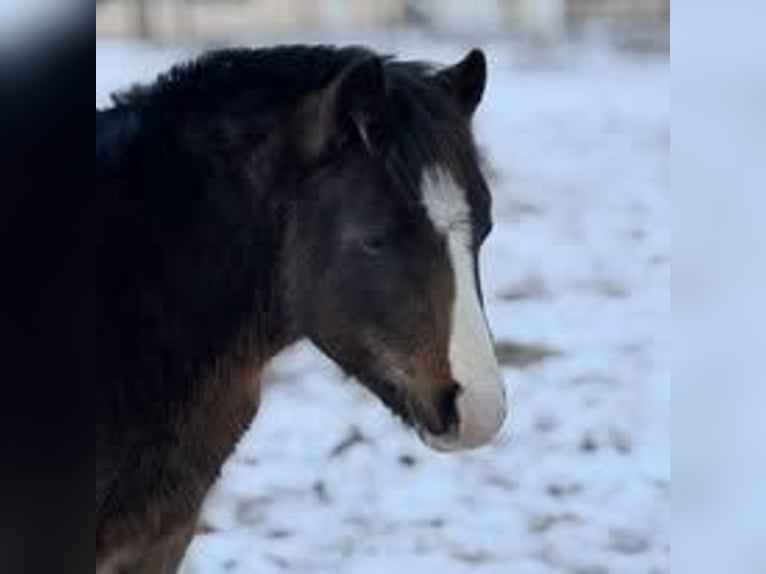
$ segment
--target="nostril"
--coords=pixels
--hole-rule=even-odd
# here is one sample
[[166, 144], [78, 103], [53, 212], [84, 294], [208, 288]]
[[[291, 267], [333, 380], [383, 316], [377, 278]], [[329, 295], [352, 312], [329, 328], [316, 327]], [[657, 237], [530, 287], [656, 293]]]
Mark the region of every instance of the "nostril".
[[437, 410], [441, 428], [437, 434], [444, 434], [458, 427], [460, 421], [457, 406], [457, 400], [462, 390], [459, 384], [452, 382], [447, 388], [441, 391], [437, 399]]

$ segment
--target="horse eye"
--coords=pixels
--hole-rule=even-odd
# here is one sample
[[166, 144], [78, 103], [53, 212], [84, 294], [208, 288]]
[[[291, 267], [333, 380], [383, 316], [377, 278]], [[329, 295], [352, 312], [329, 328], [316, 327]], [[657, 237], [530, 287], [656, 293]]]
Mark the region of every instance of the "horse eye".
[[380, 235], [378, 236], [371, 236], [362, 239], [360, 243], [361, 248], [366, 254], [375, 256], [380, 255], [386, 250], [389, 244], [387, 237]]

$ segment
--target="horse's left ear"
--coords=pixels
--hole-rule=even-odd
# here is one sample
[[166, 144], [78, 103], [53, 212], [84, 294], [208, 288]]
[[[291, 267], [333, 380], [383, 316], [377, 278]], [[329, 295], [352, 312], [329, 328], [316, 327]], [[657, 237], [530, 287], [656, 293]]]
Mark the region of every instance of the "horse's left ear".
[[325, 88], [311, 98], [302, 112], [300, 119], [304, 142], [304, 151], [313, 156], [321, 155], [332, 151], [350, 142], [360, 143], [369, 153], [376, 154], [381, 151], [383, 144], [383, 131], [382, 126], [387, 90], [383, 62], [378, 56], [370, 56], [347, 67]]
[[487, 66], [485, 54], [479, 49], [473, 49], [458, 63], [437, 73], [436, 78], [456, 99], [462, 112], [469, 116], [473, 115], [481, 100], [485, 90], [487, 78]]

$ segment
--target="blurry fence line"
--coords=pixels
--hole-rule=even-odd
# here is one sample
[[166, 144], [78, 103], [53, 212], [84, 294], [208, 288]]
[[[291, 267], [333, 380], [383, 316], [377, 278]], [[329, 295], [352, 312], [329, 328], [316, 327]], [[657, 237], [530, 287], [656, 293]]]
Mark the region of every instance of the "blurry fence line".
[[334, 28], [338, 29], [399, 26], [409, 25], [447, 32], [471, 32], [479, 34], [511, 35], [520, 38], [552, 41], [580, 37], [596, 30], [604, 32], [619, 44], [627, 44], [641, 38], [666, 49], [669, 41], [670, 0], [102, 0], [97, 10], [97, 33], [104, 35], [151, 37], [160, 40], [190, 40], [196, 38], [221, 38], [265, 31], [271, 32]]

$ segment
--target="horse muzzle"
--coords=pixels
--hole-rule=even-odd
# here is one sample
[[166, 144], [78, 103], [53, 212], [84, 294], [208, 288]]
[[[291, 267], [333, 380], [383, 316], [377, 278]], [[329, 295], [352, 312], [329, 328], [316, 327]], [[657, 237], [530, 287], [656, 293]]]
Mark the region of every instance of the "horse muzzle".
[[[475, 449], [492, 443], [500, 432], [507, 418], [508, 402], [506, 387], [502, 380], [493, 380], [459, 386], [452, 398], [454, 404], [451, 409], [442, 404], [436, 407], [436, 411], [443, 414], [439, 424], [428, 424], [419, 426], [419, 434], [424, 443], [436, 450], [443, 452], [451, 452]], [[454, 412], [454, 419], [449, 418], [449, 412]]]

